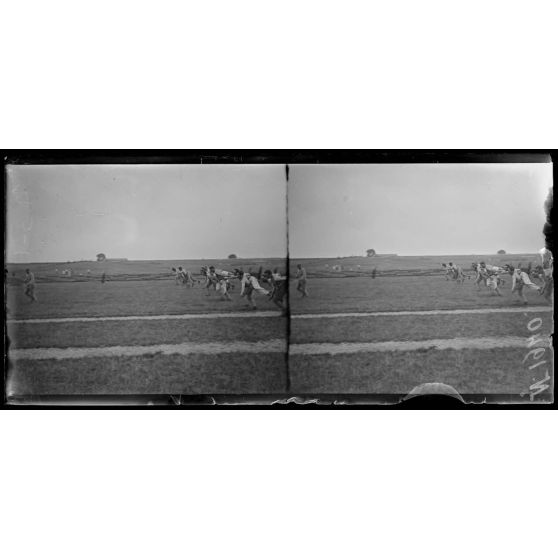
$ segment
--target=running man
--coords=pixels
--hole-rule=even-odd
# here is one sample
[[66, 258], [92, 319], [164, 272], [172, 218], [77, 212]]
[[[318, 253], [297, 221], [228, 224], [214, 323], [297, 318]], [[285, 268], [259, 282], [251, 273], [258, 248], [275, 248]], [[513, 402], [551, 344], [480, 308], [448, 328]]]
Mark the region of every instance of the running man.
[[449, 262], [448, 266], [448, 270], [452, 278], [455, 279], [457, 278], [456, 268], [452, 262]]
[[221, 271], [217, 269], [216, 274], [217, 282], [216, 291], [220, 293], [222, 300], [233, 301], [228, 292], [229, 286], [228, 277], [227, 275], [223, 275]]
[[204, 274], [206, 278], [206, 283], [205, 281], [204, 287], [206, 290], [206, 296], [210, 296], [210, 290], [212, 286], [217, 291], [218, 281], [214, 266], [210, 266], [208, 269], [205, 265], [202, 268], [202, 274]]
[[283, 315], [287, 315], [287, 288], [288, 284], [287, 277], [280, 274], [277, 268], [272, 271], [267, 270], [264, 275], [265, 279], [272, 287], [269, 297], [272, 302], [281, 309]]
[[26, 274], [24, 278], [24, 294], [33, 302], [37, 301], [35, 293], [35, 277], [33, 273], [28, 269], [26, 269]]
[[194, 287], [195, 285], [195, 281], [191, 272], [186, 270], [183, 270], [183, 275], [185, 284], [189, 287]]
[[455, 280], [458, 284], [462, 284], [465, 280], [465, 276], [463, 271], [461, 267], [455, 265], [451, 262], [449, 262], [448, 270], [448, 274], [449, 272], [451, 278]]
[[491, 273], [489, 272], [486, 278], [486, 286], [494, 293], [499, 296], [503, 296], [502, 295], [499, 289], [500, 281], [499, 276], [495, 273]]
[[182, 266], [179, 266], [177, 272], [178, 282], [185, 284], [189, 287], [193, 287], [195, 283], [193, 278], [190, 272], [182, 268]]
[[476, 272], [477, 274], [475, 279], [475, 283], [477, 287], [477, 290], [480, 290], [482, 284], [488, 286], [487, 282], [488, 280], [488, 270], [484, 261], [482, 261], [476, 265]]
[[297, 280], [297, 291], [301, 292], [303, 298], [308, 296], [307, 285], [307, 274], [305, 268], [303, 268], [301, 264], [297, 264], [296, 278]]
[[249, 272], [243, 274], [241, 280], [241, 290], [240, 295], [241, 297], [246, 296], [252, 309], [256, 309], [255, 298], [255, 292], [259, 292], [265, 295], [269, 295], [270, 293], [260, 285], [256, 277]]
[[517, 292], [520, 299], [524, 304], [529, 304], [523, 293], [523, 289], [525, 286], [535, 290], [540, 293], [541, 289], [539, 286], [534, 284], [527, 273], [518, 267], [514, 269], [511, 265], [508, 268], [512, 276], [512, 293]]

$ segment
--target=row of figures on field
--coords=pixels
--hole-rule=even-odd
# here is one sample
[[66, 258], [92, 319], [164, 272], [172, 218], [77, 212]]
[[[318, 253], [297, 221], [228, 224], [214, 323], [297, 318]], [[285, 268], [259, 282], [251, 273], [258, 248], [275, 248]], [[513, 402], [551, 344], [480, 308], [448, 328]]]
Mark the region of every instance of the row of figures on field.
[[[206, 295], [209, 296], [212, 289], [221, 295], [222, 300], [232, 301], [230, 294], [235, 288], [233, 281], [235, 279], [240, 280], [240, 297], [245, 297], [252, 309], [256, 309], [256, 293], [262, 294], [267, 297], [286, 314], [287, 308], [287, 277], [280, 273], [278, 269], [263, 271], [262, 266], [257, 273], [250, 271], [246, 272], [236, 267], [232, 272], [218, 269], [213, 266], [202, 266], [201, 273], [205, 278], [204, 288], [206, 289]], [[269, 289], [264, 288], [261, 283], [267, 284]]]
[[[180, 267], [171, 269], [175, 278], [175, 285], [184, 285], [191, 288], [201, 283], [208, 297], [212, 291], [217, 292], [223, 301], [232, 301], [231, 294], [236, 288], [234, 280], [240, 281], [240, 296], [245, 297], [252, 308], [256, 309], [256, 297], [258, 293], [265, 296], [285, 312], [287, 307], [287, 287], [288, 277], [280, 272], [276, 267], [273, 271], [269, 269], [264, 271], [261, 266], [257, 272], [250, 270], [246, 272], [242, 269], [236, 268], [232, 271], [218, 269], [213, 266], [203, 266], [200, 270], [201, 280], [194, 277], [192, 273]], [[297, 291], [304, 297], [308, 297], [307, 278], [306, 270], [299, 264], [296, 271]], [[268, 289], [261, 285], [266, 285]]]
[[[471, 264], [471, 270], [475, 272], [474, 281], [478, 291], [483, 286], [497, 296], [502, 296], [500, 288], [505, 286], [506, 282], [504, 276], [511, 275], [512, 285], [511, 293], [517, 293], [522, 303], [528, 303], [522, 291], [526, 288], [536, 291], [549, 301], [553, 292], [553, 259], [550, 251], [544, 249], [540, 251], [541, 264], [534, 267], [530, 261], [527, 267], [515, 266], [508, 264], [497, 266], [487, 264], [483, 261]], [[462, 285], [466, 279], [471, 279], [471, 275], [467, 275], [460, 267], [451, 263], [442, 265], [445, 272], [446, 280], [453, 280]], [[535, 280], [541, 281], [541, 284], [535, 284]]]
[[[332, 265], [330, 268], [329, 264], [325, 264], [325, 269], [330, 270], [337, 272], [344, 272], [342, 271], [355, 272], [361, 275], [361, 265], [356, 265], [356, 268], [350, 267], [346, 267], [342, 265]], [[378, 273], [377, 268], [374, 268], [370, 274], [373, 279], [377, 278]]]
[[[70, 269], [64, 269], [61, 271], [55, 268], [55, 272], [57, 276], [65, 277], [70, 278], [73, 276], [74, 272]], [[80, 272], [77, 274], [81, 277], [85, 275], [86, 277], [90, 278], [92, 277], [92, 273], [90, 269], [88, 269], [84, 272], [86, 273]], [[100, 280], [103, 284], [107, 281], [107, 277], [106, 272], [102, 272], [101, 277], [100, 275]]]
[[177, 268], [173, 267], [171, 268], [175, 278], [175, 284], [184, 284], [189, 287], [193, 287], [197, 283], [200, 281], [195, 280], [190, 272], [182, 268], [182, 265]]
[[[69, 268], [61, 270], [55, 269], [55, 272], [57, 276], [65, 277], [69, 277], [69, 278], [73, 276], [74, 272], [72, 269]], [[84, 272], [79, 272], [78, 275], [80, 276], [84, 276], [90, 277], [92, 274], [90, 269], [88, 269]]]
[[[239, 268], [229, 271], [218, 269], [213, 266], [203, 266], [200, 270], [201, 280], [194, 277], [192, 273], [179, 266], [178, 268], [171, 268], [175, 278], [175, 284], [182, 284], [191, 288], [200, 283], [208, 296], [214, 291], [219, 294], [223, 301], [232, 301], [231, 294], [235, 289], [234, 280], [240, 280], [240, 296], [246, 298], [252, 309], [256, 309], [256, 292], [266, 296], [285, 313], [287, 310], [286, 297], [287, 293], [286, 284], [287, 277], [280, 274], [277, 269], [263, 271], [261, 267], [257, 273], [245, 272]], [[269, 290], [263, 287], [259, 282], [269, 284]]]

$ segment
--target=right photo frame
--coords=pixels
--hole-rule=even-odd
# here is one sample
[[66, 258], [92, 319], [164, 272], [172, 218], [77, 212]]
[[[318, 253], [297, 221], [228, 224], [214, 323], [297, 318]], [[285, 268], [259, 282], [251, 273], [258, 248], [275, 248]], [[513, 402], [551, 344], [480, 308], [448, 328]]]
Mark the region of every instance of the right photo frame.
[[549, 157], [530, 162], [428, 163], [378, 164], [295, 164], [289, 166], [288, 199], [290, 294], [289, 374], [292, 393], [342, 403], [398, 403], [420, 395], [446, 395], [465, 403], [549, 404], [553, 402], [553, 258], [545, 237], [552, 202], [553, 166]]

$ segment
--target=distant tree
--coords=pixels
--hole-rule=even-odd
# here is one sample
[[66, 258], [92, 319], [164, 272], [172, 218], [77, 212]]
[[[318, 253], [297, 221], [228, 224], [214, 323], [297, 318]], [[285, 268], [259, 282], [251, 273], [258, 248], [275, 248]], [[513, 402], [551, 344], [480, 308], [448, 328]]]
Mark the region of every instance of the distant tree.
[[106, 255], [102, 253], [98, 253], [96, 257], [98, 262], [102, 262], [106, 260]]
[[228, 259], [237, 259], [237, 255], [233, 253], [234, 254], [230, 254], [228, 257]]
[[497, 254], [501, 255], [505, 255], [506, 253], [506, 251], [502, 249], [498, 250]]
[[372, 257], [376, 255], [376, 251], [373, 249], [370, 249], [366, 250], [366, 256], [368, 257]]

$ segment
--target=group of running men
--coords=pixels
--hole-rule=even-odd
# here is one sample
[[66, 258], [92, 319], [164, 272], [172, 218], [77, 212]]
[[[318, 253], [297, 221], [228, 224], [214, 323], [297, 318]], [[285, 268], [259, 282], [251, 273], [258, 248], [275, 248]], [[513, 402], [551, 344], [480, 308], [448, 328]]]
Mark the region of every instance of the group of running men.
[[173, 267], [171, 268], [175, 278], [175, 284], [184, 284], [189, 287], [193, 287], [196, 283], [191, 273], [180, 266], [177, 268]]
[[[516, 293], [523, 303], [527, 305], [527, 300], [523, 292], [524, 288], [534, 290], [548, 299], [552, 296], [553, 286], [552, 274], [553, 270], [553, 262], [552, 255], [546, 248], [540, 251], [542, 265], [536, 267], [537, 274], [543, 281], [542, 285], [535, 284], [531, 279], [532, 267], [531, 263], [527, 268], [515, 267], [510, 264], [506, 264], [502, 266], [495, 266], [487, 264], [483, 261], [473, 264], [472, 269], [476, 272], [475, 283], [478, 291], [483, 284], [492, 292], [498, 296], [503, 296], [499, 288], [506, 283], [501, 275], [511, 275], [512, 281], [512, 293]], [[462, 269], [451, 263], [442, 265], [446, 273], [446, 279], [453, 279], [462, 284], [466, 277]]]
[[[202, 266], [200, 273], [204, 278], [203, 287], [206, 291], [206, 296], [210, 296], [210, 291], [214, 290], [220, 295], [222, 300], [231, 301], [230, 293], [234, 288], [233, 278], [239, 280], [241, 288], [240, 296], [246, 298], [251, 308], [256, 310], [256, 293], [266, 296], [286, 314], [287, 308], [287, 289], [288, 277], [280, 273], [278, 268], [265, 270], [260, 269], [257, 273], [250, 271], [246, 272], [236, 267], [232, 272], [218, 269], [213, 266]], [[194, 279], [193, 275], [180, 266], [172, 269], [175, 277], [175, 284], [182, 284], [192, 288], [201, 281]], [[297, 290], [303, 298], [308, 296], [306, 270], [298, 263], [296, 272]], [[269, 289], [264, 288], [259, 282], [269, 285]]]

